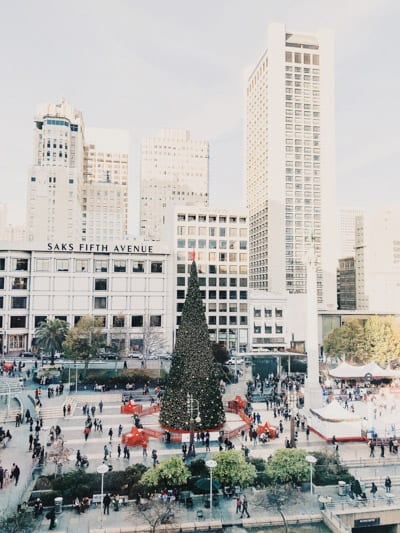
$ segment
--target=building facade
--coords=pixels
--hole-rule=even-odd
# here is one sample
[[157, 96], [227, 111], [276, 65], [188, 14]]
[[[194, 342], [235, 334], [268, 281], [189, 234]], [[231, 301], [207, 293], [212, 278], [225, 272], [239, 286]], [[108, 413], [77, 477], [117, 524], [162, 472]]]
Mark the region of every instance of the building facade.
[[289, 33], [282, 24], [274, 24], [269, 27], [267, 48], [248, 78], [246, 90], [246, 176], [247, 206], [249, 210], [250, 282], [252, 288], [282, 294], [287, 290], [293, 294], [304, 294], [306, 290], [306, 263], [305, 258], [308, 242], [313, 241], [318, 264], [318, 302], [327, 308], [336, 309], [336, 244], [334, 100], [334, 55], [332, 34], [328, 31], [313, 34]]
[[363, 210], [359, 209], [345, 208], [347, 209], [340, 209], [338, 215], [338, 237], [339, 241], [338, 252], [338, 259], [346, 258], [355, 256], [356, 217], [363, 215]]
[[128, 162], [129, 138], [128, 133], [122, 130], [86, 129], [84, 152], [84, 174], [82, 192], [82, 241], [95, 242], [119, 241], [124, 239], [128, 232]]
[[249, 342], [248, 264], [248, 232], [247, 211], [243, 209], [230, 210], [188, 206], [170, 206], [166, 216], [166, 223], [164, 228], [165, 238], [172, 249], [174, 278], [173, 291], [173, 299], [176, 318], [176, 327], [179, 327], [181, 313], [186, 295], [186, 290], [192, 261], [196, 260], [201, 295], [203, 300], [211, 341], [224, 345], [228, 350], [247, 351]]
[[163, 339], [163, 349], [172, 350], [172, 329], [170, 273], [170, 254], [162, 244], [141, 242], [106, 244], [55, 242], [40, 245], [0, 242], [0, 334], [3, 353], [17, 352], [31, 348], [34, 343], [35, 329], [46, 319], [63, 319], [71, 326], [76, 325], [81, 317], [87, 315], [96, 317], [101, 321], [105, 342], [109, 345], [117, 345], [122, 354], [132, 349], [141, 350], [144, 337], [153, 335]]
[[31, 240], [42, 240], [51, 241], [66, 240], [79, 241], [81, 234], [82, 207], [81, 198], [83, 175], [84, 143], [84, 126], [82, 114], [63, 99], [60, 104], [47, 104], [40, 106], [35, 117], [34, 136], [34, 160], [28, 182], [27, 222]]
[[249, 310], [250, 336], [249, 349], [251, 352], [268, 351], [278, 351], [283, 350], [290, 345], [290, 338], [288, 337], [287, 310], [287, 298], [281, 295], [274, 295], [265, 291], [249, 290]]
[[356, 217], [356, 233], [355, 254], [357, 310], [366, 310], [379, 313], [398, 313], [400, 309], [400, 208], [394, 209], [384, 209], [372, 211]]
[[205, 141], [196, 141], [191, 139], [189, 131], [183, 130], [165, 129], [160, 131], [156, 137], [146, 138], [142, 141], [141, 152], [140, 185], [141, 189], [140, 216], [140, 231], [143, 238], [147, 240], [160, 240], [167, 205], [171, 204], [208, 206], [209, 174], [209, 144]]
[[357, 309], [356, 290], [356, 274], [354, 257], [346, 257], [348, 258], [339, 259], [339, 264], [337, 278], [338, 310], [353, 310]]

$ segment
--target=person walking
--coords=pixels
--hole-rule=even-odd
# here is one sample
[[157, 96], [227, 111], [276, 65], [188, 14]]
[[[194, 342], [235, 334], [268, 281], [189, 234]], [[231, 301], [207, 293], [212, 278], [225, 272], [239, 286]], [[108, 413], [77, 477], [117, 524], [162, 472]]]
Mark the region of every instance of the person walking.
[[380, 447], [381, 451], [380, 456], [382, 458], [384, 458], [385, 453], [385, 449], [384, 444], [385, 443], [381, 442]]
[[373, 441], [371, 440], [369, 444], [370, 450], [370, 456], [368, 457], [375, 457], [374, 448], [375, 450], [375, 445]]
[[15, 479], [15, 486], [16, 484], [17, 486], [20, 475], [20, 470], [17, 464], [13, 463], [11, 471], [11, 478]]
[[108, 493], [104, 496], [103, 501], [103, 508], [104, 514], [110, 515], [109, 514], [109, 509], [111, 501], [111, 498], [109, 494]]
[[107, 461], [108, 459], [109, 451], [107, 445], [104, 445], [104, 461]]
[[392, 484], [391, 479], [388, 475], [385, 480], [385, 489], [386, 493], [390, 493], [391, 491], [391, 486]]
[[65, 418], [66, 414], [66, 406], [64, 403], [63, 408], [63, 415]]
[[244, 514], [245, 512], [248, 519], [250, 516], [248, 512], [248, 502], [246, 496], [243, 497], [243, 498], [241, 510], [241, 518], [243, 518]]
[[127, 445], [125, 445], [123, 450], [124, 454], [124, 459], [127, 458], [128, 458], [128, 450], [129, 452]]
[[121, 437], [123, 429], [123, 427], [121, 423], [118, 428], [118, 437]]
[[145, 442], [142, 443], [142, 448], [143, 458], [147, 458], [147, 443]]
[[111, 444], [113, 435], [113, 431], [111, 427], [108, 432], [109, 440], [110, 444]]
[[117, 456], [119, 460], [121, 453], [121, 448], [120, 444], [118, 444], [117, 451]]
[[236, 514], [239, 513], [241, 513], [242, 509], [242, 503], [241, 498], [239, 495], [236, 499]]
[[99, 410], [101, 414], [103, 410], [103, 403], [101, 399], [99, 403], [98, 406], [99, 404]]
[[378, 489], [375, 483], [373, 481], [371, 487], [370, 491], [372, 495], [372, 496], [374, 499], [377, 492]]

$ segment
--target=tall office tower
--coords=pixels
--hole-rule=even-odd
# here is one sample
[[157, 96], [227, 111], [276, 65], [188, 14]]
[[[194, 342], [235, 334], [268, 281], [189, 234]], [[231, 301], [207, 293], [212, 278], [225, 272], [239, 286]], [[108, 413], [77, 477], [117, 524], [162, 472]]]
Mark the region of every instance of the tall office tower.
[[327, 308], [336, 308], [336, 192], [334, 146], [334, 48], [332, 33], [326, 30], [315, 34], [288, 33], [282, 24], [274, 24], [269, 27], [267, 49], [248, 78], [246, 98], [246, 175], [247, 203], [250, 219], [250, 283], [253, 288], [279, 293], [286, 290], [294, 294], [306, 293], [306, 250], [309, 239], [313, 239], [317, 263], [318, 302]]
[[129, 136], [127, 131], [121, 130], [93, 129], [87, 128], [86, 132], [84, 152], [84, 173], [82, 193], [82, 241], [91, 242], [103, 242], [124, 240], [127, 234], [128, 208], [128, 164]]
[[355, 239], [356, 217], [362, 215], [363, 211], [360, 209], [345, 208], [339, 210], [338, 217], [338, 230], [339, 244], [338, 248], [339, 252], [338, 259], [353, 257], [355, 257]]
[[83, 170], [84, 125], [81, 112], [63, 100], [58, 104], [47, 104], [40, 106], [35, 117], [34, 138], [34, 162], [32, 166], [28, 186], [27, 223], [30, 233], [30, 237], [34, 240], [60, 241], [69, 240], [79, 240], [81, 235], [81, 200], [80, 196], [82, 184]]
[[151, 240], [160, 240], [165, 216], [165, 208], [170, 204], [208, 206], [209, 172], [209, 144], [205, 141], [196, 141], [191, 139], [190, 132], [185, 130], [164, 129], [159, 132], [157, 137], [143, 139], [141, 150], [141, 194], [140, 217], [140, 228], [143, 238]]
[[356, 217], [356, 241], [355, 245], [356, 293], [357, 309], [380, 313], [400, 313], [400, 208], [396, 209], [379, 209]]

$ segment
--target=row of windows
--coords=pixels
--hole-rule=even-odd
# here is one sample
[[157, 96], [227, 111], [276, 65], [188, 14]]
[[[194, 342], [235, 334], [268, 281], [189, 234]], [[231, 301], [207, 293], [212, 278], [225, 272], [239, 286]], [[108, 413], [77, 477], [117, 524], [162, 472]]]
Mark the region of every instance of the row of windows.
[[227, 223], [228, 220], [230, 224], [231, 223], [237, 223], [238, 219], [240, 224], [246, 224], [247, 220], [246, 217], [226, 216], [220, 216], [218, 217], [214, 215], [203, 215], [187, 214], [189, 215], [183, 214], [177, 214], [177, 221], [181, 221], [196, 222], [194, 221], [203, 222], [209, 222], [213, 223], [217, 222], [217, 217], [219, 223]]
[[[283, 326], [279, 325], [275, 325], [275, 334], [282, 334], [283, 332]], [[254, 334], [261, 334], [261, 326], [258, 325], [254, 325], [253, 330]], [[265, 325], [264, 328], [264, 333], [267, 334], [272, 334], [272, 326], [269, 326]]]
[[216, 228], [218, 227], [192, 226], [177, 226], [177, 235], [186, 235], [193, 236], [197, 235], [202, 236], [208, 236], [214, 237], [218, 235], [221, 237], [225, 237], [229, 234], [230, 237], [236, 237], [240, 234], [240, 237], [247, 237], [247, 227], [239, 229], [235, 227], [230, 227], [228, 232], [228, 228], [222, 227]]
[[[151, 261], [148, 267], [147, 262], [143, 261], [113, 260], [111, 263], [107, 260], [94, 260], [94, 272], [98, 272], [105, 273], [111, 271], [117, 273], [130, 271], [144, 273], [147, 269], [152, 273], [163, 273], [163, 262], [159, 261]], [[55, 271], [72, 272], [89, 272], [91, 267], [90, 259], [76, 259], [72, 264], [70, 259], [55, 259]], [[51, 267], [51, 259], [36, 259], [36, 272], [49, 272]]]
[[[219, 299], [238, 299], [238, 291], [229, 291], [221, 290], [223, 291], [208, 290], [208, 299], [217, 299], [217, 292]], [[239, 291], [239, 299], [243, 300], [247, 300], [247, 291]], [[183, 282], [178, 281], [177, 286], [186, 286], [185, 278], [178, 278], [178, 280], [183, 280]], [[200, 293], [203, 300], [207, 298], [207, 291], [201, 290]]]
[[[217, 247], [221, 249], [227, 249], [228, 243], [226, 240], [221, 241], [211, 240], [208, 241], [208, 247], [207, 244], [207, 240], [203, 239], [195, 240], [197, 239], [188, 239], [187, 241], [184, 239], [177, 239], [177, 248], [189, 248], [193, 249], [198, 248], [202, 249], [207, 248], [212, 249], [216, 249]], [[242, 250], [247, 250], [247, 241], [239, 241], [239, 248]], [[237, 241], [230, 241], [229, 244], [229, 249], [237, 249]]]
[[[11, 297], [11, 309], [27, 309], [27, 297]], [[4, 309], [4, 297], [0, 295], [0, 309]]]
[[[16, 277], [12, 279], [11, 285], [11, 289], [16, 290], [26, 290], [28, 287], [28, 278], [24, 278]], [[4, 277], [0, 277], [0, 290], [4, 290], [5, 286], [5, 279]]]
[[[27, 328], [28, 316], [10, 316], [10, 328]], [[130, 317], [130, 328], [142, 328], [144, 325], [144, 315], [134, 315]], [[117, 328], [125, 327], [126, 322], [125, 317], [121, 317], [120, 315], [112, 316], [112, 327]], [[150, 315], [149, 322], [150, 327], [162, 327], [162, 315]], [[36, 328], [46, 321], [48, 317], [39, 315], [34, 317], [34, 327]], [[101, 327], [106, 327], [106, 316], [95, 316]], [[83, 316], [74, 316], [73, 322], [75, 327]], [[56, 319], [67, 321], [67, 316], [55, 316]], [[0, 315], [0, 328], [3, 328], [3, 316]]]
[[[19, 270], [24, 271], [28, 271], [29, 264], [29, 260], [28, 259], [18, 258], [11, 258], [11, 270], [17, 271]], [[5, 265], [6, 263], [5, 258], [0, 258], [0, 271], [4, 271], [5, 269]]]
[[[267, 318], [271, 318], [273, 315], [273, 310], [268, 308], [264, 308], [264, 317]], [[283, 312], [281, 308], [275, 308], [275, 317], [280, 318], [284, 317], [283, 316]], [[254, 318], [258, 318], [262, 316], [262, 310], [260, 309], [254, 309]]]

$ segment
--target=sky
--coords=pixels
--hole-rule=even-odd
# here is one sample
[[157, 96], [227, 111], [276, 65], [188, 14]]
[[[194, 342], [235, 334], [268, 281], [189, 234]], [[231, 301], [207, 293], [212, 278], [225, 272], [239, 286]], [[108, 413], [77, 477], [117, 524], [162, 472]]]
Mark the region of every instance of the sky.
[[245, 75], [266, 49], [268, 25], [273, 22], [284, 23], [289, 31], [315, 32], [322, 28], [331, 28], [335, 34], [336, 154], [337, 200], [338, 207], [392, 206], [399, 203], [400, 183], [398, 170], [400, 101], [400, 78], [398, 54], [398, 25], [400, 6], [398, 0], [120, 0], [70, 0], [61, 4], [47, 0], [4, 2], [0, 24], [1, 65], [0, 104], [1, 129], [0, 134], [0, 163], [1, 203], [8, 203], [9, 223], [25, 222], [26, 190], [33, 149], [33, 119], [38, 103], [59, 102], [62, 96], [81, 111], [87, 127], [129, 129], [132, 140], [130, 167], [130, 195], [132, 210], [138, 210], [139, 139], [152, 135], [161, 127], [190, 129], [193, 139], [210, 141], [210, 206], [244, 207], [244, 97]]

